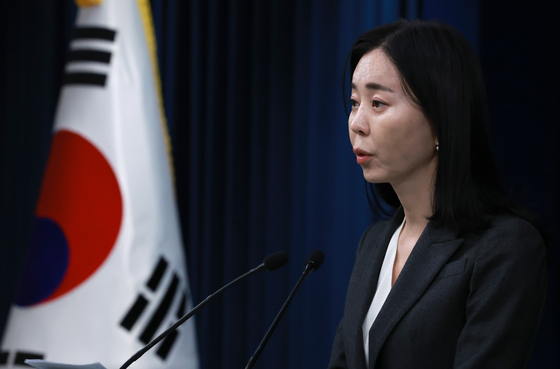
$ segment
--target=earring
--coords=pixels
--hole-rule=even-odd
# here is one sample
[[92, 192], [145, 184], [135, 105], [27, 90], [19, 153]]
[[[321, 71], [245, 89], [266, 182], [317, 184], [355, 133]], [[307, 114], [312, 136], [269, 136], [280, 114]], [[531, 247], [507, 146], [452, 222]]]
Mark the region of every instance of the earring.
[[436, 149], [435, 147], [436, 151], [439, 151], [439, 142], [436, 143]]

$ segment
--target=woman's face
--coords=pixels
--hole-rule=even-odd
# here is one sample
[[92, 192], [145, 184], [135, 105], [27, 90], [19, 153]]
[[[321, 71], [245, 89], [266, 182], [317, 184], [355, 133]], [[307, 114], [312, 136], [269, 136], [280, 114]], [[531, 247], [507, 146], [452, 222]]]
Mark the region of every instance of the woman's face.
[[407, 99], [401, 85], [398, 74], [394, 66], [381, 51], [376, 49], [364, 55], [359, 61], [352, 78], [352, 109], [349, 119], [349, 135], [358, 162], [362, 167], [365, 179], [372, 183], [391, 183], [394, 187], [406, 182], [413, 183], [417, 180], [427, 179], [431, 180], [437, 166], [436, 144], [437, 140], [433, 127], [419, 107]]

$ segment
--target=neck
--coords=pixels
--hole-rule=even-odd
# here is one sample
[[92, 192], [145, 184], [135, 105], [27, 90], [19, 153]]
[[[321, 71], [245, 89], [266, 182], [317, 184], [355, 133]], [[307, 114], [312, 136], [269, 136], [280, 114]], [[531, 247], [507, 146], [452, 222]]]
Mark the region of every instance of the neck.
[[435, 176], [435, 167], [433, 171], [429, 171], [430, 175], [420, 175], [416, 178], [411, 178], [405, 182], [397, 183], [391, 183], [400, 201], [404, 211], [406, 222], [406, 227], [411, 231], [421, 233], [428, 223], [428, 219], [433, 213], [433, 196]]

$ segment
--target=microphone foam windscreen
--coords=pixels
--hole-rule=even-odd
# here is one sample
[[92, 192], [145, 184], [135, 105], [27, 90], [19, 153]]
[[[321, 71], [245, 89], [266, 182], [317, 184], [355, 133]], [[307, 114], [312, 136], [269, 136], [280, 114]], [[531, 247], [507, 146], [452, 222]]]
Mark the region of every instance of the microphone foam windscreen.
[[289, 258], [285, 251], [280, 251], [275, 253], [274, 253], [265, 257], [263, 261], [267, 270], [269, 271], [273, 271], [283, 266], [289, 262]]
[[315, 250], [311, 252], [306, 260], [306, 266], [309, 262], [313, 263], [313, 271], [315, 271], [319, 269], [322, 264], [324, 260], [324, 253], [320, 250]]

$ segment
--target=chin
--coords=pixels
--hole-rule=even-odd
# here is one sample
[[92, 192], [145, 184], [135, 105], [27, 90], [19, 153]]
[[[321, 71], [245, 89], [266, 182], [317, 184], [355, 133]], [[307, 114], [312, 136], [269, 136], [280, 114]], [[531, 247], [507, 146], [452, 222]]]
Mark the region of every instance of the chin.
[[385, 183], [389, 182], [386, 178], [378, 176], [376, 176], [366, 175], [364, 172], [364, 179], [370, 183], [376, 184], [381, 183]]
[[389, 181], [387, 177], [379, 174], [380, 173], [372, 173], [368, 171], [364, 170], [363, 173], [365, 180], [370, 183], [374, 184], [385, 183], [389, 182]]

